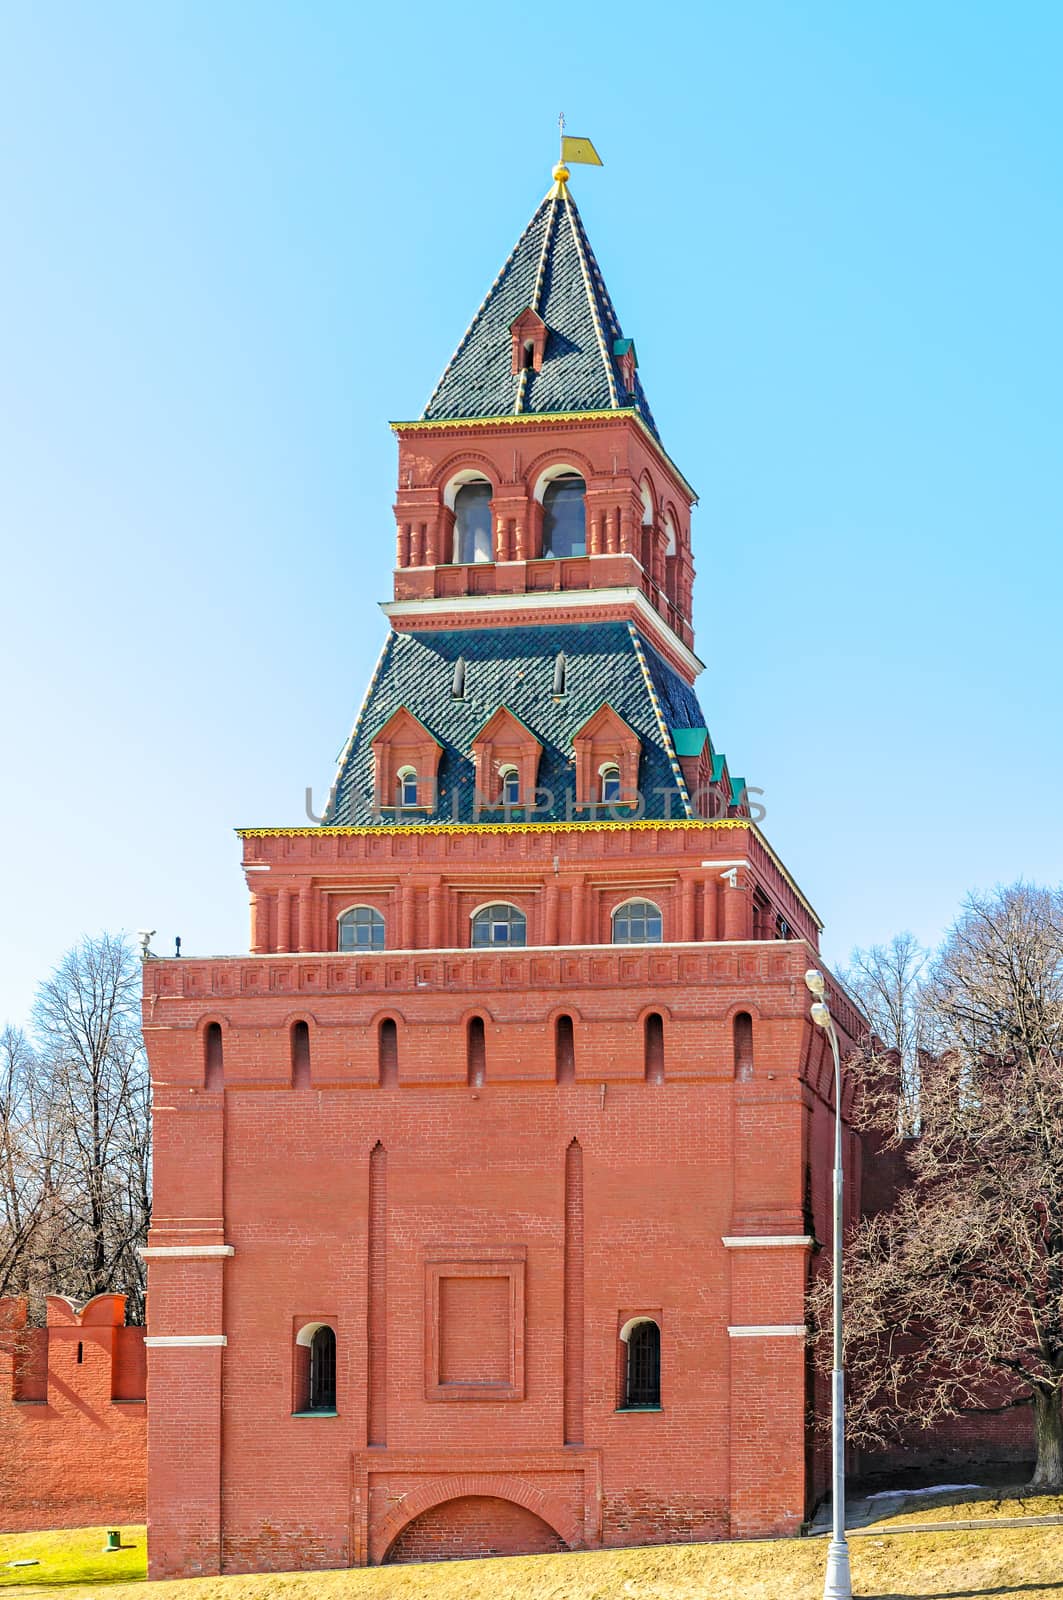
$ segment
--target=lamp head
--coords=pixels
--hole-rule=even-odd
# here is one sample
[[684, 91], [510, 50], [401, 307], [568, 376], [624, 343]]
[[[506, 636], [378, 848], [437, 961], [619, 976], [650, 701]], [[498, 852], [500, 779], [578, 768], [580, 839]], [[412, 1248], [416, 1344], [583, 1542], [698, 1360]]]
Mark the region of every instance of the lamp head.
[[831, 1017], [828, 1007], [821, 1001], [817, 1001], [810, 1007], [810, 1014], [812, 1019], [817, 1026], [826, 1030], [831, 1026]]
[[804, 979], [807, 988], [817, 1000], [822, 1000], [825, 992], [825, 981], [822, 973], [817, 969], [812, 968], [806, 971]]

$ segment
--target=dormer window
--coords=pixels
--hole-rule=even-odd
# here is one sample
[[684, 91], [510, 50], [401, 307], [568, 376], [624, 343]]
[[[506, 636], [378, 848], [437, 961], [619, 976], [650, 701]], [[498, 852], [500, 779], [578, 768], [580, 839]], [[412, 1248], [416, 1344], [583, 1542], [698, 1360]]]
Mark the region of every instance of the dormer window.
[[416, 770], [408, 766], [400, 769], [397, 775], [398, 789], [398, 806], [403, 807], [416, 807], [418, 803], [418, 780]]
[[489, 482], [477, 480], [459, 487], [454, 499], [455, 527], [454, 559], [457, 564], [473, 564], [490, 562], [494, 559], [492, 531], [492, 489]]
[[512, 371], [515, 376], [522, 371], [539, 372], [542, 367], [548, 330], [544, 320], [529, 306], [510, 325], [512, 344]]
[[638, 364], [634, 341], [630, 339], [619, 338], [614, 341], [613, 350], [620, 372], [621, 381], [624, 389], [628, 394], [633, 394], [636, 386], [635, 372]]
[[585, 556], [587, 552], [586, 539], [586, 485], [584, 479], [576, 473], [566, 473], [555, 478], [547, 485], [543, 497], [543, 528], [542, 553], [544, 557], [564, 558]]
[[514, 767], [507, 767], [502, 770], [501, 774], [502, 790], [501, 797], [503, 806], [512, 807], [520, 804], [520, 776], [518, 770]]

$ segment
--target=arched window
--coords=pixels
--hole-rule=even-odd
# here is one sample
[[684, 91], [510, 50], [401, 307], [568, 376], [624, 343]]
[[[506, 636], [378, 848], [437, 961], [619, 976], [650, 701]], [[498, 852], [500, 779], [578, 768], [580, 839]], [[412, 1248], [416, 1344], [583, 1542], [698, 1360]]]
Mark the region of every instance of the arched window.
[[463, 657], [459, 657], [455, 664], [453, 672], [451, 694], [453, 699], [464, 699], [466, 684], [466, 663]]
[[607, 764], [600, 769], [600, 798], [602, 804], [615, 804], [621, 802], [621, 779], [619, 766], [613, 764]]
[[455, 521], [455, 561], [459, 564], [490, 563], [493, 559], [492, 521], [492, 488], [488, 482], [478, 480], [465, 484], [457, 490], [454, 501]]
[[583, 478], [574, 473], [565, 473], [549, 482], [543, 497], [543, 532], [542, 553], [544, 557], [578, 557], [586, 555], [586, 511], [585, 502], [586, 486]]
[[479, 1088], [484, 1085], [486, 1074], [486, 1047], [484, 1023], [482, 1017], [474, 1017], [469, 1020], [467, 1027], [467, 1082], [470, 1087]]
[[626, 1346], [621, 1409], [660, 1409], [660, 1328], [653, 1319], [643, 1318], [628, 1324], [621, 1334]]
[[515, 806], [520, 804], [520, 777], [517, 768], [511, 766], [501, 769], [501, 797], [503, 806]]
[[393, 1019], [385, 1018], [380, 1022], [378, 1034], [378, 1079], [380, 1087], [391, 1088], [398, 1085], [398, 1053], [397, 1024]]
[[411, 767], [407, 766], [399, 769], [397, 776], [398, 802], [399, 807], [416, 807], [418, 803], [418, 780], [416, 770]]
[[665, 1075], [663, 1018], [657, 1013], [651, 1013], [646, 1016], [644, 1026], [644, 1073], [646, 1082], [656, 1084], [664, 1084]]
[[382, 914], [372, 907], [359, 905], [345, 910], [338, 919], [338, 949], [342, 951], [365, 950], [382, 950], [385, 946], [385, 924]]
[[221, 1091], [224, 1087], [223, 1040], [220, 1024], [214, 1022], [207, 1025], [204, 1036], [204, 1048], [205, 1088], [211, 1092]]
[[290, 1036], [291, 1080], [293, 1089], [307, 1089], [311, 1087], [311, 1063], [309, 1029], [305, 1019], [292, 1024]]
[[555, 1034], [555, 1075], [557, 1083], [572, 1083], [575, 1077], [575, 1054], [573, 1020], [570, 1015], [561, 1015], [556, 1019]]
[[310, 1388], [308, 1409], [320, 1411], [336, 1410], [336, 1343], [335, 1334], [331, 1327], [323, 1325], [314, 1333], [310, 1349]]
[[736, 1080], [747, 1081], [753, 1076], [753, 1030], [752, 1019], [749, 1013], [739, 1012], [734, 1016], [733, 1027], [734, 1069]]
[[556, 696], [564, 695], [567, 691], [567, 661], [564, 652], [559, 652], [555, 659], [552, 693]]
[[612, 943], [617, 944], [640, 944], [661, 942], [663, 925], [661, 911], [657, 905], [644, 899], [633, 899], [617, 907], [612, 914]]
[[490, 946], [524, 946], [526, 942], [526, 916], [517, 908], [507, 903], [496, 903], [478, 909], [472, 916], [472, 943], [473, 947]]

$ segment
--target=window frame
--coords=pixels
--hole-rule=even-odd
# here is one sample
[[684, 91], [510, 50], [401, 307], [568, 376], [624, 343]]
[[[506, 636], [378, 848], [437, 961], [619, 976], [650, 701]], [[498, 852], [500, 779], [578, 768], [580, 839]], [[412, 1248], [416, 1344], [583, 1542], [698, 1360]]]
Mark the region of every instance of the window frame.
[[[639, 946], [660, 944], [664, 942], [663, 931], [664, 915], [657, 903], [642, 896], [634, 896], [615, 906], [610, 915], [610, 941], [613, 945], [630, 946]], [[639, 920], [646, 924], [655, 918], [659, 926], [658, 937], [634, 938], [617, 938], [617, 923], [627, 915], [630, 922], [632, 909], [636, 907], [645, 907], [652, 908], [653, 918], [643, 915]]]
[[[610, 761], [602, 764], [599, 770], [599, 803], [603, 805], [618, 805], [623, 804], [622, 774], [619, 763]], [[607, 785], [615, 785], [615, 793], [607, 793]]]
[[[481, 950], [499, 950], [527, 948], [527, 913], [513, 902], [491, 901], [476, 907], [470, 914], [470, 948]], [[502, 940], [493, 939], [477, 940], [476, 931], [479, 926], [495, 927], [504, 925], [512, 931], [517, 919], [522, 923], [523, 937], [519, 940], [509, 938]], [[494, 917], [488, 918], [488, 914], [496, 912], [503, 909], [512, 914], [505, 919]]]
[[[662, 1329], [660, 1313], [635, 1313], [626, 1319], [619, 1331], [621, 1358], [618, 1375], [619, 1381], [617, 1412], [633, 1413], [658, 1412], [662, 1410]], [[631, 1400], [633, 1381], [632, 1368], [633, 1364], [632, 1341], [640, 1328], [653, 1328], [656, 1334], [655, 1369], [655, 1400]]]
[[[565, 469], [551, 476], [544, 486], [542, 493], [542, 522], [541, 559], [583, 559], [588, 555], [587, 524], [587, 484], [584, 475], [574, 469]], [[567, 489], [573, 488], [576, 483], [580, 484], [579, 499], [583, 513], [583, 549], [555, 550], [551, 548], [555, 531], [556, 517], [553, 507], [559, 496]]]
[[[396, 770], [397, 797], [397, 810], [417, 809], [419, 805], [419, 790], [420, 782], [417, 769], [407, 763]], [[412, 781], [414, 797], [411, 801], [407, 796], [407, 786]]]
[[[363, 903], [355, 903], [338, 912], [336, 918], [336, 949], [338, 953], [348, 953], [353, 954], [386, 950], [386, 920], [383, 913], [376, 907]], [[356, 928], [360, 926], [369, 927], [374, 935], [379, 931], [379, 942], [373, 937], [366, 943], [355, 942], [348, 947], [343, 944], [343, 931], [346, 919], [360, 912], [369, 912], [369, 917], [363, 921], [355, 920], [348, 925]]]
[[[494, 561], [493, 484], [484, 477], [472, 477], [456, 486], [454, 493], [454, 528], [453, 565], [477, 565], [488, 564]], [[463, 538], [469, 536], [469, 531], [462, 527], [460, 502], [462, 494], [468, 490], [477, 491], [476, 502], [488, 506], [486, 554], [477, 554], [474, 546], [471, 556], [463, 547]], [[475, 539], [476, 529], [471, 536]]]

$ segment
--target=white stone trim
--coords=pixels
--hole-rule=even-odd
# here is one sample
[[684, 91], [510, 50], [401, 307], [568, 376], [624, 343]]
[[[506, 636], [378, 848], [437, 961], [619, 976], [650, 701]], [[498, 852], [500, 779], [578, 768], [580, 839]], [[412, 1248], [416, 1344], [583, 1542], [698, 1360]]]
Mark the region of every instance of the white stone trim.
[[171, 1258], [204, 1259], [219, 1257], [231, 1257], [235, 1254], [233, 1245], [202, 1245], [141, 1247], [138, 1252], [142, 1259], [147, 1260]]
[[144, 1342], [147, 1348], [194, 1348], [227, 1346], [227, 1337], [223, 1334], [203, 1334], [196, 1335], [146, 1336]]
[[727, 1331], [730, 1337], [734, 1338], [765, 1337], [804, 1337], [807, 1331], [804, 1324], [794, 1324], [790, 1325], [759, 1325], [729, 1326]]
[[774, 1248], [792, 1246], [811, 1247], [815, 1242], [812, 1235], [772, 1235], [754, 1236], [722, 1236], [722, 1243], [726, 1249], [755, 1248]]
[[691, 675], [696, 678], [704, 669], [704, 663], [689, 649], [650, 603], [640, 589], [631, 587], [525, 593], [424, 598], [381, 603], [381, 610], [390, 619], [414, 619], [420, 615], [470, 612], [484, 615], [493, 610], [539, 611], [563, 607], [567, 609], [588, 609], [606, 604], [632, 604], [648, 630], [655, 630], [665, 639]]

